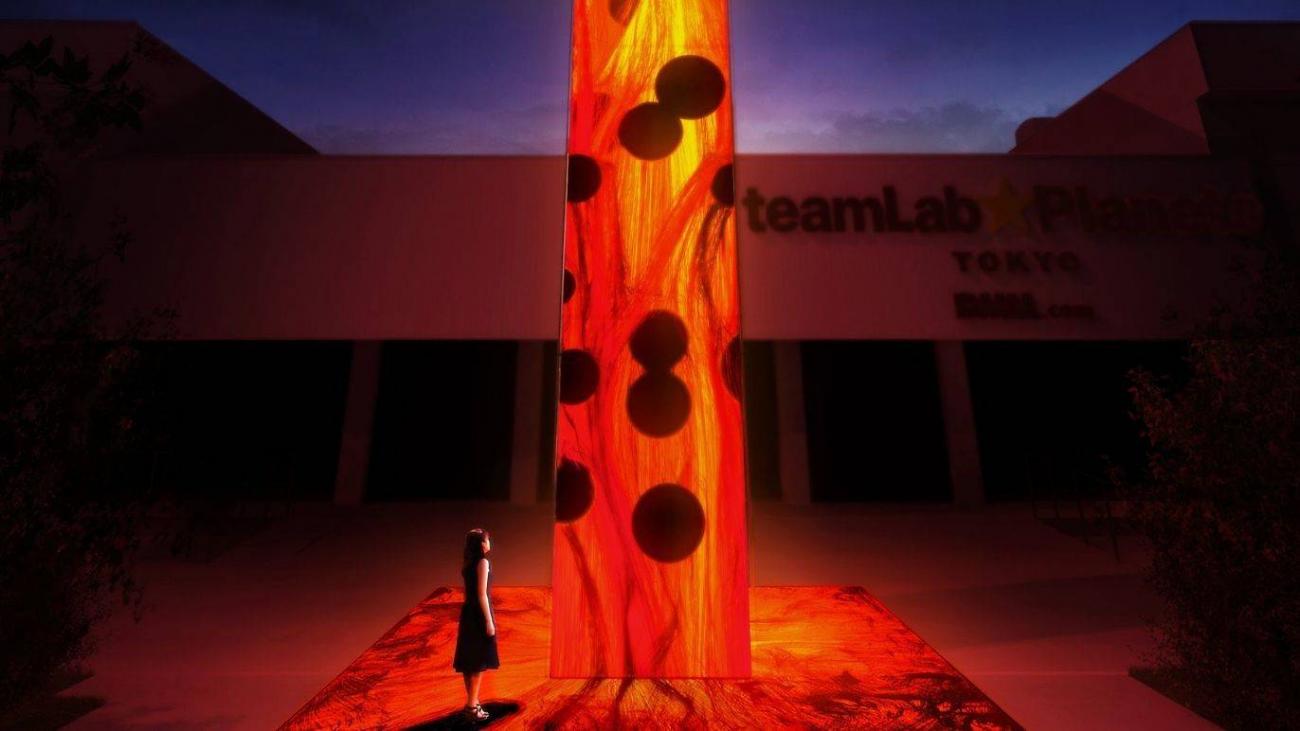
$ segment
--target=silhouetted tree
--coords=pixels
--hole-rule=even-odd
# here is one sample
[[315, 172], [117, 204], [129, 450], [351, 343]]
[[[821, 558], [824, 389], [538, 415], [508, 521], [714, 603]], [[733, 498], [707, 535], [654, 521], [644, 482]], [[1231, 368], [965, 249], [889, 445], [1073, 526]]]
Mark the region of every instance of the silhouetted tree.
[[124, 79], [132, 61], [129, 55], [96, 74], [88, 59], [65, 49], [59, 55], [50, 37], [0, 55], [0, 130], [4, 131], [0, 168], [0, 648], [0, 709], [47, 688], [50, 681], [85, 657], [91, 648], [92, 629], [119, 601], [136, 602], [140, 593], [131, 572], [139, 521], [148, 501], [143, 485], [127, 477], [125, 461], [141, 445], [140, 408], [147, 402], [148, 381], [142, 378], [132, 340], [150, 325], [146, 319], [112, 333], [101, 320], [103, 282], [97, 265], [104, 256], [121, 256], [129, 238], [121, 231], [103, 231], [102, 241], [79, 238], [66, 209], [64, 185], [92, 155], [106, 130], [139, 128], [145, 96]]
[[1275, 197], [1267, 235], [1258, 244], [1263, 263], [1253, 274], [1254, 304], [1248, 309], [1237, 308], [1192, 341], [1187, 358], [1190, 372], [1188, 382], [1174, 389], [1146, 370], [1130, 373], [1135, 415], [1149, 444], [1146, 479], [1131, 487], [1137, 521], [1154, 551], [1147, 578], [1163, 603], [1154, 625], [1157, 650], [1153, 659], [1163, 683], [1198, 710], [1231, 729], [1293, 729], [1300, 715], [1300, 476], [1300, 338], [1298, 334], [1300, 268], [1288, 213]]

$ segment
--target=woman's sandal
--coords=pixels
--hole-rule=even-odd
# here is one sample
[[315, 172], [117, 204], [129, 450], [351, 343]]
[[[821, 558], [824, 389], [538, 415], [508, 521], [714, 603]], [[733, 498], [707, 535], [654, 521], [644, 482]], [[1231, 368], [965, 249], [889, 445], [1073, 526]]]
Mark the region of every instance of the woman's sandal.
[[468, 706], [466, 708], [466, 712], [478, 720], [485, 720], [490, 717], [487, 712], [483, 710], [481, 704], [476, 704], [472, 707]]

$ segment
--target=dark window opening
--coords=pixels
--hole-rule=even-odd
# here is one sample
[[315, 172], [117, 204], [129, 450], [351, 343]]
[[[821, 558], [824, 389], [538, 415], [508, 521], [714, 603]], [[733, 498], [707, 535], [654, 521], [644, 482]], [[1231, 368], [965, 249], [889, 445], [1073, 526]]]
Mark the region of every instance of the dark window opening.
[[1185, 378], [1185, 341], [990, 341], [965, 344], [985, 489], [989, 500], [1046, 499], [1105, 495], [1111, 490], [1104, 471], [1108, 461], [1131, 473], [1143, 467], [1144, 450], [1137, 426], [1130, 416], [1131, 402], [1125, 372], [1140, 365], [1177, 381]]
[[330, 499], [333, 493], [351, 352], [350, 342], [316, 341], [181, 341], [144, 343], [141, 347], [157, 375], [155, 423], [163, 434], [142, 478], [181, 498], [232, 499]]
[[514, 341], [385, 341], [381, 353], [379, 391], [375, 414], [367, 482], [367, 501], [508, 499], [512, 448], [516, 345]]
[[803, 378], [807, 416], [808, 453], [812, 499], [816, 501], [950, 501], [951, 486], [933, 346], [928, 342], [894, 341], [806, 341], [802, 343]]

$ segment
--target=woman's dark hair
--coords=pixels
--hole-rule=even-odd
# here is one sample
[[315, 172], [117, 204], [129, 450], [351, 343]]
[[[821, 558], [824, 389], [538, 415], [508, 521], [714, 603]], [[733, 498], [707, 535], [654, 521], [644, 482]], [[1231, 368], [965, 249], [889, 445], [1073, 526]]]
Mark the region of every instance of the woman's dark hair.
[[475, 565], [479, 559], [484, 558], [485, 554], [483, 544], [484, 540], [490, 537], [489, 533], [484, 529], [480, 528], [476, 528], [469, 531], [466, 536], [463, 558], [464, 558], [462, 570], [464, 571]]

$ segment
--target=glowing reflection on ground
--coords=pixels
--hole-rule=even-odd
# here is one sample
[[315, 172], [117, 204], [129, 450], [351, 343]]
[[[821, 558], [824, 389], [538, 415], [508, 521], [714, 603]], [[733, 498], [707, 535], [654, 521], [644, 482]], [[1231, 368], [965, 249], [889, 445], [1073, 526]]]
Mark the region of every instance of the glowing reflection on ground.
[[[505, 587], [494, 589], [492, 600], [498, 621], [502, 668], [486, 673], [481, 696], [487, 711], [496, 713], [492, 728], [692, 728], [1019, 729], [1018, 725], [935, 651], [861, 587], [815, 586], [807, 587], [758, 587], [750, 589], [753, 677], [740, 679], [549, 679], [550, 588], [546, 587]], [[437, 589], [286, 722], [282, 729], [457, 727], [455, 714], [464, 702], [463, 680], [450, 668], [462, 591], [444, 587]]]

